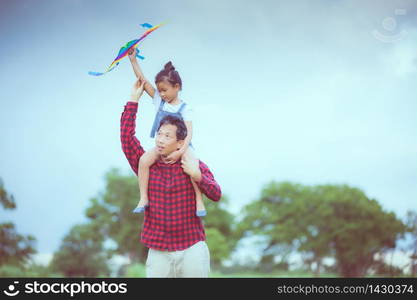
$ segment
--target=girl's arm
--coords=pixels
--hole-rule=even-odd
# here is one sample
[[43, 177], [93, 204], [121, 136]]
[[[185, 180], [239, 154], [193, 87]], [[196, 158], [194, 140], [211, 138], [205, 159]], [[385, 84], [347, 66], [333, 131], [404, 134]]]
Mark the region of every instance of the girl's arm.
[[129, 59], [132, 65], [133, 70], [137, 78], [140, 78], [145, 80], [144, 90], [146, 91], [151, 98], [153, 98], [155, 93], [155, 89], [148, 81], [145, 77], [137, 61], [136, 56], [136, 51], [138, 50], [134, 49], [130, 52], [129, 53]]

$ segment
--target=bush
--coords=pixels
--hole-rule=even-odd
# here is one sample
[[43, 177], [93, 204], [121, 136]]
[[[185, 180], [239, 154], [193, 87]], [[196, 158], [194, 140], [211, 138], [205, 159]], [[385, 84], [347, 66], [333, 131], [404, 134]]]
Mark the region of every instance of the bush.
[[137, 263], [137, 264], [126, 265], [123, 267], [122, 268], [123, 270], [120, 275], [124, 277], [129, 277], [142, 278], [146, 277], [146, 270], [145, 265]]
[[374, 264], [371, 269], [372, 273], [374, 273], [375, 276], [394, 277], [404, 276], [403, 270], [399, 267], [388, 264], [386, 262], [379, 260], [378, 260], [374, 262]]
[[25, 271], [19, 267], [10, 265], [2, 265], [0, 268], [0, 277], [25, 277]]
[[32, 264], [26, 267], [20, 267], [13, 265], [4, 265], [0, 267], [0, 277], [62, 277], [62, 275], [58, 273], [52, 273], [48, 267], [41, 265], [36, 264]]

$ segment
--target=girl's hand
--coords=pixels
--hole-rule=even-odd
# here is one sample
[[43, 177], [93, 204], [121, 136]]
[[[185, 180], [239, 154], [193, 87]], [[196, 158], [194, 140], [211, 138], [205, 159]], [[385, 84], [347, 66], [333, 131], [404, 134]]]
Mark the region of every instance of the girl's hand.
[[202, 178], [201, 171], [200, 169], [198, 160], [194, 159], [187, 159], [186, 155], [184, 155], [183, 157], [182, 155], [181, 165], [185, 173], [189, 175], [195, 182], [200, 182], [201, 178]]
[[172, 164], [179, 160], [181, 158], [182, 154], [181, 152], [177, 150], [177, 151], [172, 152], [171, 154], [166, 157], [166, 161], [168, 164]]
[[139, 79], [136, 80], [132, 88], [131, 94], [130, 101], [137, 102], [143, 93], [144, 89], [145, 80], [143, 80], [139, 78]]
[[136, 48], [132, 48], [134, 49], [130, 49], [128, 53], [129, 59], [132, 60], [136, 58], [137, 52]]

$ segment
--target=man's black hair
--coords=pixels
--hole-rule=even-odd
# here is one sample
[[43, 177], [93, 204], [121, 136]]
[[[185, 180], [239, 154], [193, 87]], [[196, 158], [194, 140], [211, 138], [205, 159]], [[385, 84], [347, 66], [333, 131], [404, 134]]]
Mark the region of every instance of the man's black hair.
[[175, 116], [170, 115], [166, 115], [161, 121], [158, 130], [159, 132], [159, 130], [162, 125], [169, 124], [173, 125], [177, 127], [176, 134], [177, 140], [185, 140], [185, 139], [187, 135], [187, 128], [182, 118], [179, 118]]

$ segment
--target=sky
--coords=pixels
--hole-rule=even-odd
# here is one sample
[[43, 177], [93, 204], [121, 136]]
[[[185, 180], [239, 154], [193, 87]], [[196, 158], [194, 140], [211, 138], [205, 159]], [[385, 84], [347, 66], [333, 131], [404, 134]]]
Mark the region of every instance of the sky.
[[[262, 187], [270, 181], [289, 181], [308, 185], [325, 184], [345, 184], [362, 189], [370, 198], [377, 199], [383, 208], [403, 217], [407, 210], [415, 209], [417, 201], [417, 17], [417, 1], [344, 1], [340, 0], [294, 1], [215, 1], [172, 1], [2, 0], [0, 4], [0, 175], [8, 192], [14, 195], [18, 206], [15, 211], [0, 210], [0, 221], [14, 221], [19, 233], [35, 235], [40, 254], [54, 253], [72, 226], [85, 221], [84, 213], [91, 199], [104, 190], [104, 175], [112, 168], [118, 168], [126, 175], [133, 175], [121, 149], [119, 134], [120, 117], [135, 78], [128, 60], [123, 60], [115, 70], [101, 77], [88, 76], [87, 71], [103, 71], [113, 60], [121, 46], [145, 32], [140, 23], [168, 23], [147, 37], [140, 48], [145, 59], [139, 63], [151, 82], [166, 62], [172, 61], [182, 78], [183, 88], [180, 97], [191, 104], [195, 111], [193, 142], [197, 156], [209, 166], [230, 202], [229, 210], [239, 216], [240, 208], [259, 197]], [[136, 134], [147, 150], [155, 143], [148, 135], [155, 115], [150, 99], [146, 94], [140, 101]]]

